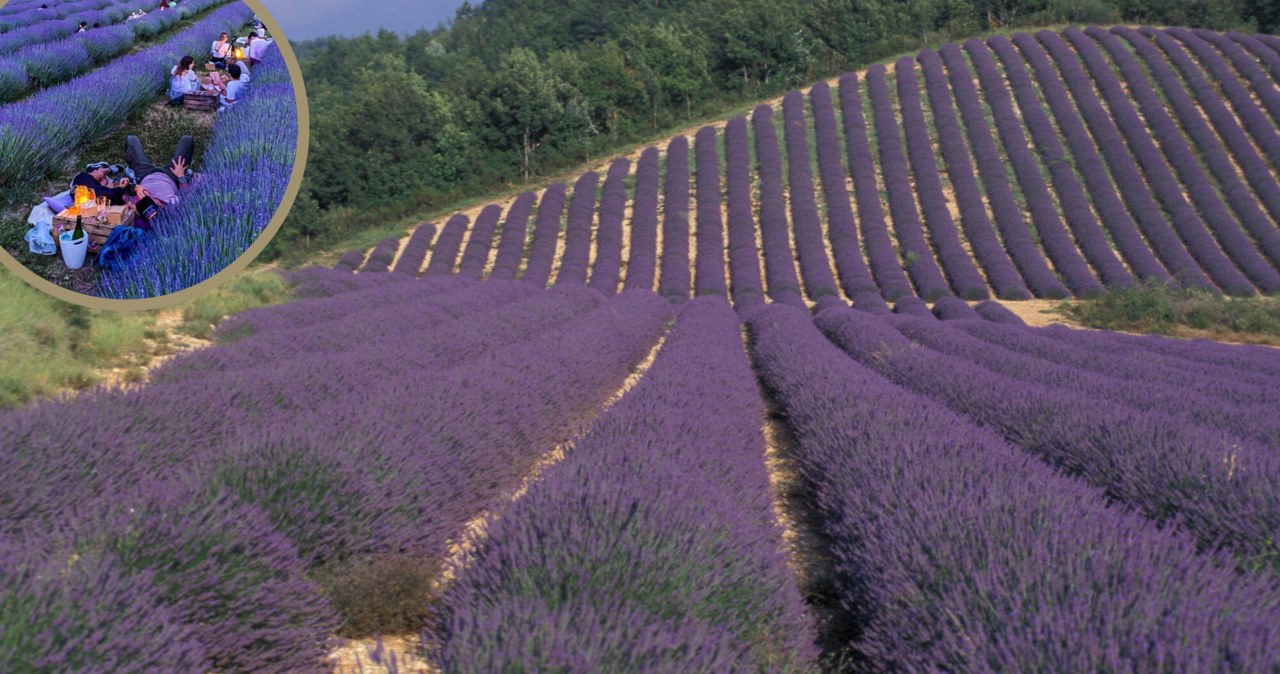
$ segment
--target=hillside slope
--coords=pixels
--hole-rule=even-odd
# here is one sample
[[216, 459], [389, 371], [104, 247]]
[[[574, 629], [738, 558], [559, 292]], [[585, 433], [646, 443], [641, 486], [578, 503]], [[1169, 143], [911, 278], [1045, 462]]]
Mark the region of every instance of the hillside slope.
[[[762, 104], [749, 119], [737, 119], [588, 171], [578, 181], [473, 211], [475, 223], [460, 214], [441, 224], [438, 237], [387, 239], [370, 252], [352, 250], [338, 265], [357, 271], [456, 272], [484, 278], [497, 266], [522, 277], [532, 261], [537, 272], [525, 280], [556, 283], [582, 274], [585, 264], [599, 290], [646, 286], [670, 297], [731, 293], [737, 302], [798, 297], [811, 304], [827, 295], [875, 307], [911, 294], [929, 301], [952, 294], [966, 299], [1086, 296], [1148, 280], [1203, 287], [1239, 296], [1280, 291], [1280, 88], [1280, 41], [1271, 36], [1184, 30], [1116, 27], [1002, 36], [941, 47], [786, 95], [780, 108]], [[687, 157], [689, 173], [670, 169]]]

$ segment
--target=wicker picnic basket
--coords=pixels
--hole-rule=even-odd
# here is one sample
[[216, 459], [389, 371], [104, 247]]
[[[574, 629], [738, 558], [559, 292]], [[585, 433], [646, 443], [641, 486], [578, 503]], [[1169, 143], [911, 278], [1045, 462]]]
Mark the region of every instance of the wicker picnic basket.
[[[112, 207], [112, 211], [119, 212], [118, 216], [109, 218], [106, 213], [81, 219], [83, 228], [90, 238], [91, 246], [98, 246], [105, 242], [114, 228], [122, 225], [131, 226], [136, 220], [136, 211], [131, 208], [123, 209]], [[54, 217], [55, 233], [55, 241], [57, 232], [70, 231], [74, 229], [76, 217], [63, 212]], [[114, 224], [111, 220], [115, 220]]]

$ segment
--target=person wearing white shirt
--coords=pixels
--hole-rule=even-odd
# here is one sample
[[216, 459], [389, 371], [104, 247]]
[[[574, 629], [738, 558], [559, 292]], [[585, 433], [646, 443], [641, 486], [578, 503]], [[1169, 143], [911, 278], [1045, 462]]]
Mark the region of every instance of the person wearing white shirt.
[[249, 62], [251, 66], [255, 67], [261, 62], [262, 58], [265, 54], [268, 44], [264, 39], [260, 38], [256, 32], [251, 32], [249, 36], [248, 51]]
[[221, 109], [227, 109], [233, 106], [243, 98], [247, 93], [247, 84], [241, 78], [241, 72], [238, 64], [231, 64], [228, 69], [231, 79], [225, 84], [225, 90], [221, 96]]
[[219, 69], [225, 69], [227, 65], [227, 59], [232, 50], [232, 44], [228, 41], [229, 36], [227, 32], [222, 32], [218, 40], [212, 43], [211, 48], [212, 61]]
[[198, 77], [192, 68], [194, 61], [191, 56], [184, 56], [179, 63], [171, 69], [171, 74], [168, 93], [171, 105], [181, 105], [185, 94], [201, 90]]

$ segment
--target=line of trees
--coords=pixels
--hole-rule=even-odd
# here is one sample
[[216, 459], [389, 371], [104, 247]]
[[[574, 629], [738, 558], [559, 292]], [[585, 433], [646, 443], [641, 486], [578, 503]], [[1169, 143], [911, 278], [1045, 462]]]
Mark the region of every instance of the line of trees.
[[324, 245], [384, 218], [443, 208], [460, 198], [527, 181], [708, 115], [891, 55], [1000, 28], [1061, 23], [1137, 22], [1270, 31], [1280, 27], [1280, 8], [1271, 0], [562, 0], [553, 4], [528, 0], [489, 0], [462, 6], [450, 24], [404, 37], [388, 31], [351, 38], [330, 37], [296, 44], [311, 98], [312, 147], [302, 194], [272, 249]]

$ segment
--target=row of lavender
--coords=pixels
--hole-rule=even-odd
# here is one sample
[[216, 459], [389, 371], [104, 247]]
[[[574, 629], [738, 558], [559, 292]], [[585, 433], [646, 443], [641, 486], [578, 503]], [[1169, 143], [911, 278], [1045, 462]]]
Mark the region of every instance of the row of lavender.
[[[892, 92], [883, 66], [842, 77], [838, 86], [844, 153], [832, 93], [824, 82], [809, 91], [812, 137], [799, 91], [783, 97], [786, 173], [772, 108], [760, 105], [751, 116], [754, 139], [737, 119], [719, 136], [709, 127], [695, 135], [695, 214], [689, 222], [688, 139], [678, 136], [668, 145], [661, 228], [658, 232], [658, 169], [637, 167], [629, 258], [616, 264], [626, 200], [621, 181], [630, 162], [610, 166], [609, 196], [599, 204], [598, 274], [592, 284], [606, 293], [624, 287], [655, 287], [667, 298], [730, 294], [748, 304], [761, 295], [792, 304], [841, 296], [873, 311], [909, 293], [930, 301], [949, 294], [969, 299], [1086, 296], [1148, 280], [1198, 286], [1240, 295], [1280, 291], [1280, 136], [1272, 119], [1280, 121], [1280, 54], [1261, 37], [1203, 31], [1093, 28], [973, 40], [897, 61]], [[597, 175], [582, 176], [572, 192], [560, 269], [553, 257], [567, 188], [560, 183], [543, 194], [526, 277], [535, 284], [581, 281], [589, 271]], [[527, 218], [502, 231], [508, 256], [515, 255]], [[493, 232], [482, 229], [472, 257], [479, 259]], [[509, 258], [502, 267], [514, 275], [520, 262]], [[1209, 80], [1220, 82], [1226, 98], [1219, 98]]]
[[417, 280], [394, 274], [346, 275], [328, 271], [303, 274], [297, 303], [240, 316], [219, 337], [233, 344], [176, 359], [155, 373], [153, 384], [135, 391], [100, 391], [2, 416], [0, 527], [0, 669], [7, 671], [133, 671], [319, 672], [341, 618], [313, 578], [396, 554], [437, 561], [471, 518], [496, 506], [538, 459], [593, 415], [657, 341], [672, 313], [669, 304], [649, 293], [625, 293], [611, 300], [578, 285], [542, 292], [512, 281], [478, 284], [457, 276]]
[[[1197, 350], [1205, 357], [1263, 362], [1276, 377], [1277, 360], [1218, 345], [1144, 347], [1140, 338], [1088, 334], [1097, 358], [1121, 361], [1125, 369], [1097, 375], [1026, 356], [1020, 359], [1022, 381], [984, 369], [1016, 355], [994, 344], [999, 340], [1030, 350], [1061, 339], [1056, 348], [1036, 352], [1042, 357], [1070, 357], [1089, 364], [1084, 347], [1067, 347], [1077, 334], [962, 320], [948, 322], [905, 316], [887, 320], [849, 309], [820, 310], [815, 319], [793, 308], [773, 306], [749, 314], [752, 352], [760, 378], [782, 406], [795, 437], [794, 458], [828, 550], [838, 611], [828, 635], [871, 671], [1272, 671], [1280, 662], [1280, 590], [1266, 546], [1277, 520], [1254, 509], [1276, 491], [1270, 464], [1252, 450], [1237, 450], [1228, 463], [1210, 454], [1227, 447], [1186, 441], [1216, 439], [1176, 413], [1139, 412], [1142, 394], [1123, 390], [1124, 375], [1197, 381], [1206, 364], [1173, 358], [1148, 366], [1158, 349]], [[1107, 406], [1082, 402], [1059, 413], [1050, 404], [1088, 397], [1063, 385], [1063, 394], [1048, 400], [1036, 378], [1055, 368], [1064, 377], [1105, 379], [1116, 391]], [[1172, 441], [1148, 434], [1153, 451], [1136, 453], [1124, 429], [1160, 414]], [[956, 357], [921, 346], [905, 335], [972, 341], [971, 333], [989, 340]], [[1174, 508], [1205, 497], [1239, 505], [1208, 520]], [[1231, 538], [1240, 515], [1265, 526], [1241, 525], [1255, 538], [1223, 551], [1199, 551]], [[1133, 497], [1159, 481], [1163, 504]], [[989, 401], [979, 406], [954, 394], [962, 388]], [[1105, 349], [1119, 347], [1142, 359], [1107, 356]], [[1096, 479], [1105, 472], [1114, 477], [1111, 485]], [[1180, 483], [1160, 476], [1182, 472]]]
[[161, 213], [148, 238], [127, 267], [102, 272], [99, 294], [116, 300], [157, 297], [189, 288], [210, 278], [243, 255], [267, 227], [283, 199], [293, 173], [298, 139], [298, 112], [293, 81], [280, 50], [272, 48], [254, 70], [252, 90], [246, 99], [218, 115], [208, 147], [203, 149], [196, 177], [182, 193], [179, 204]]
[[74, 150], [120, 124], [138, 107], [154, 101], [167, 86], [168, 70], [182, 55], [206, 55], [211, 36], [243, 25], [252, 16], [252, 10], [239, 2], [213, 11], [187, 29], [176, 34], [163, 43], [114, 60], [97, 70], [41, 91], [22, 100], [0, 107], [0, 187], [12, 185], [59, 168]]
[[[92, 25], [93, 21], [115, 23], [123, 21], [132, 10], [121, 12], [112, 8], [111, 3], [94, 0], [90, 2], [72, 3], [48, 9], [32, 11], [29, 16], [36, 20], [16, 30], [0, 31], [0, 56], [7, 55], [22, 47], [57, 40], [77, 31], [80, 21], [87, 21]], [[29, 15], [25, 12], [0, 16], [0, 27], [24, 20]]]
[[[193, 0], [184, 4], [180, 10], [152, 13], [138, 20], [124, 22], [132, 11], [153, 7], [155, 3], [145, 0], [134, 0], [107, 8], [73, 16], [68, 19], [39, 24], [0, 37], [0, 103], [16, 100], [35, 90], [63, 82], [100, 66], [130, 49], [136, 39], [152, 37], [175, 26], [181, 21], [214, 6], [224, 4], [226, 0]], [[77, 21], [105, 24], [77, 34]]]
[[61, 2], [41, 0], [26, 0], [19, 2], [9, 2], [0, 8], [0, 35], [15, 32], [16, 29], [55, 19], [59, 19], [83, 12], [101, 9], [111, 4], [111, 0], [65, 0]]
[[574, 443], [564, 460], [545, 470], [520, 499], [487, 523], [484, 535], [455, 571], [457, 579], [446, 594], [439, 662], [447, 672], [545, 671], [599, 672], [646, 671], [714, 672], [735, 671], [811, 672], [816, 657], [814, 627], [783, 555], [764, 464], [763, 403], [742, 343], [737, 315], [722, 298], [699, 298], [686, 305], [643, 379]]
[[[877, 670], [925, 669], [1062, 670], [1264, 671], [1280, 663], [1275, 631], [1280, 607], [1271, 534], [1280, 523], [1280, 466], [1274, 459], [1280, 428], [1265, 412], [1277, 403], [1275, 355], [1253, 350], [1000, 326], [999, 305], [984, 305], [993, 321], [937, 322], [917, 298], [905, 298], [898, 308], [929, 317], [878, 319], [865, 312], [831, 308], [818, 313], [819, 333], [806, 313], [781, 305], [747, 311], [758, 373], [787, 413], [808, 505], [817, 511], [835, 575], [833, 592], [843, 611], [824, 625], [829, 640]], [[758, 409], [753, 386], [743, 387], [736, 320], [722, 301], [701, 298], [687, 305], [647, 376], [516, 503], [489, 520], [475, 548], [454, 571], [437, 657], [444, 671], [793, 669], [808, 664], [811, 633], [800, 614], [786, 608], [791, 587], [762, 544], [774, 527], [762, 498]], [[965, 302], [946, 296], [936, 310], [947, 318], [980, 318]], [[558, 288], [581, 287], [586, 281], [581, 271]]]
[[[1264, 671], [1280, 663], [1275, 631], [1280, 608], [1272, 534], [1280, 522], [1280, 466], [1274, 459], [1280, 428], [1265, 412], [1276, 404], [1280, 363], [1263, 351], [1059, 330], [1040, 331], [994, 324], [1018, 321], [987, 302], [992, 321], [937, 322], [916, 298], [898, 307], [927, 316], [884, 319], [846, 309], [822, 310], [817, 331], [806, 313], [781, 305], [748, 311], [757, 370], [788, 416], [810, 507], [816, 508], [836, 574], [835, 594], [844, 612], [827, 624], [828, 638], [878, 670], [954, 667], [986, 669]], [[700, 425], [682, 426], [690, 409], [727, 404], [736, 388], [710, 367], [727, 367], [708, 345], [737, 349], [736, 335], [718, 328], [711, 299], [688, 305], [658, 361], [637, 389], [516, 505], [491, 522], [445, 601], [450, 609], [439, 659], [445, 671], [563, 668], [573, 671], [681, 666], [695, 672], [740, 667], [754, 658], [740, 630], [786, 613], [755, 608], [744, 615], [714, 611], [712, 625], [687, 620], [703, 614], [669, 577], [688, 578], [713, 602], [737, 567], [684, 568], [701, 554], [702, 539], [683, 545], [682, 525], [697, 513], [716, 512], [719, 484], [742, 498], [758, 493], [736, 476], [709, 481], [699, 461], [710, 461], [721, 471], [740, 462], [681, 450], [687, 437], [700, 439], [701, 452], [736, 433], [732, 426], [707, 432], [706, 419], [739, 421], [739, 413], [697, 414]], [[943, 297], [936, 310], [947, 318], [980, 318], [964, 301]], [[709, 536], [712, 541], [741, 546], [749, 528]], [[652, 616], [645, 597], [663, 595], [671, 612]], [[641, 430], [666, 430], [658, 456]], [[803, 644], [794, 642], [772, 650], [790, 658]], [[770, 591], [777, 583], [759, 579], [743, 586]], [[686, 491], [674, 476], [697, 477]], [[584, 483], [601, 499], [582, 500]], [[722, 558], [750, 559], [749, 548]], [[680, 329], [693, 325], [701, 343]], [[785, 659], [755, 667], [795, 665]], [[686, 348], [700, 357], [683, 363]], [[616, 526], [608, 513], [626, 514]]]

